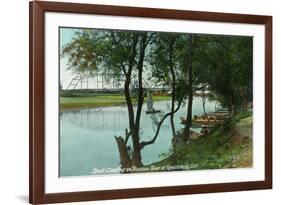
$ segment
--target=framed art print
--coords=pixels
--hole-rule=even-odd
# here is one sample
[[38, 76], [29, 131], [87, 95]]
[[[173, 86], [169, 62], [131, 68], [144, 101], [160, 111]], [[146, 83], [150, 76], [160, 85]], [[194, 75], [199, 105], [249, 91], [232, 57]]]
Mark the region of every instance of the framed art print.
[[266, 16], [160, 9], [35, 1], [30, 3], [30, 203], [34, 204], [173, 195], [261, 189], [270, 189], [272, 185], [272, 16]]

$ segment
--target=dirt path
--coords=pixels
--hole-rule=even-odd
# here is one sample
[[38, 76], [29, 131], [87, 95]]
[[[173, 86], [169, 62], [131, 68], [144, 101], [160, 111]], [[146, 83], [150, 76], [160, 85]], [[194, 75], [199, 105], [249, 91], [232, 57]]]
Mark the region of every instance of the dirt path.
[[232, 145], [239, 146], [241, 147], [241, 152], [234, 158], [233, 165], [236, 167], [252, 167], [253, 165], [253, 137], [253, 120], [252, 116], [247, 118], [243, 119], [237, 124], [233, 130]]

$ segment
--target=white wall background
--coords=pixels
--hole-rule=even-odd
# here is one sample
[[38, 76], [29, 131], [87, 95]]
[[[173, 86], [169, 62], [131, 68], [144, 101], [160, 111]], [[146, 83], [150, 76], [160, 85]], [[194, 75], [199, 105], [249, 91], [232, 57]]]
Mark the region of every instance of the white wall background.
[[[28, 130], [28, 62], [28, 0], [16, 0], [10, 1], [6, 0], [1, 2], [0, 11], [1, 18], [0, 44], [0, 121], [0, 162], [1, 166], [0, 171], [0, 204], [10, 204], [14, 205], [23, 204], [27, 204], [28, 198]], [[273, 15], [273, 54], [274, 117], [273, 121], [274, 145], [274, 189], [270, 190], [224, 193], [190, 195], [184, 196], [163, 197], [95, 202], [95, 204], [100, 205], [117, 204], [115, 205], [144, 204], [202, 204], [215, 205], [225, 204], [229, 205], [236, 204], [280, 204], [281, 200], [281, 165], [280, 161], [281, 151], [280, 147], [281, 143], [281, 136], [278, 135], [279, 118], [278, 117], [281, 113], [280, 107], [275, 106], [281, 104], [281, 99], [278, 88], [280, 86], [281, 66], [281, 58], [277, 58], [281, 55], [281, 7], [278, 0], [166, 0], [74, 0], [71, 2], [81, 2], [105, 4], [135, 6], [179, 9], [243, 13]], [[94, 204], [94, 202], [85, 202], [86, 203], [71, 203], [74, 204]]]

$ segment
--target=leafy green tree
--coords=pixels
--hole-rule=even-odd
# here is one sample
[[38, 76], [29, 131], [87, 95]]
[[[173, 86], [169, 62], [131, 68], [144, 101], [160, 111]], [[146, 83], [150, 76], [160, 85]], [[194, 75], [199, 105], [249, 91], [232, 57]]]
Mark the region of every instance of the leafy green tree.
[[[183, 100], [184, 94], [178, 88], [177, 84], [179, 83], [179, 79], [181, 74], [181, 70], [179, 61], [180, 53], [183, 48], [179, 40], [182, 34], [172, 33], [157, 33], [154, 39], [153, 45], [151, 46], [149, 60], [151, 68], [151, 78], [156, 79], [156, 83], [165, 86], [169, 86], [171, 89], [171, 108], [170, 121], [173, 139], [177, 136], [175, 127], [174, 122], [174, 114], [178, 111]], [[175, 107], [175, 102], [179, 103], [177, 107]]]
[[[61, 54], [62, 57], [67, 57], [68, 65], [67, 69], [71, 70], [75, 74], [92, 74], [99, 69], [98, 65], [104, 60], [104, 55], [101, 54], [104, 50], [104, 44], [106, 43], [100, 40], [105, 37], [105, 32], [94, 32], [90, 29], [82, 29], [75, 32], [75, 36], [70, 43], [66, 44], [63, 48]], [[98, 42], [100, 43], [93, 43]]]
[[209, 89], [213, 91], [216, 95], [218, 100], [222, 103], [222, 105], [229, 108], [233, 112], [237, 112], [242, 109], [246, 109], [248, 102], [252, 100], [252, 69], [253, 65], [252, 60], [252, 37], [228, 36], [200, 36], [203, 39], [202, 44], [205, 49], [200, 53], [203, 60], [203, 66], [205, 71], [201, 73], [200, 78], [201, 82], [207, 83], [209, 85]]
[[[157, 37], [152, 49], [152, 53], [150, 58], [150, 62], [152, 66], [152, 77], [158, 79], [158, 82], [170, 86], [172, 89], [171, 112], [175, 109], [174, 105], [176, 100], [180, 105], [184, 97], [187, 102], [187, 108], [184, 131], [181, 135], [182, 141], [187, 141], [190, 135], [190, 131], [192, 124], [193, 93], [201, 89], [205, 88], [207, 84], [202, 84], [202, 72], [204, 59], [201, 58], [201, 53], [205, 48], [202, 47], [200, 35], [176, 33], [158, 33]], [[173, 136], [175, 136], [176, 131], [175, 131], [173, 119], [173, 115], [172, 113], [170, 120]]]
[[[63, 48], [62, 54], [69, 57], [69, 69], [76, 73], [92, 73], [95, 71], [100, 71], [124, 76], [125, 80], [124, 85], [124, 93], [128, 112], [129, 128], [125, 130], [125, 137], [115, 137], [119, 150], [121, 165], [124, 169], [133, 166], [138, 167], [142, 166], [141, 150], [146, 146], [154, 143], [158, 136], [161, 126], [166, 118], [172, 114], [171, 112], [165, 114], [158, 124], [155, 134], [149, 141], [141, 141], [140, 132], [140, 122], [143, 103], [145, 95], [143, 85], [143, 73], [144, 63], [148, 46], [153, 40], [155, 34], [151, 32], [116, 31], [114, 30], [87, 30], [82, 29], [70, 43]], [[137, 94], [137, 107], [135, 113], [133, 108], [131, 89], [133, 75], [137, 75], [137, 86], [135, 90]], [[133, 147], [132, 154], [130, 156], [127, 144], [129, 139], [131, 139]]]

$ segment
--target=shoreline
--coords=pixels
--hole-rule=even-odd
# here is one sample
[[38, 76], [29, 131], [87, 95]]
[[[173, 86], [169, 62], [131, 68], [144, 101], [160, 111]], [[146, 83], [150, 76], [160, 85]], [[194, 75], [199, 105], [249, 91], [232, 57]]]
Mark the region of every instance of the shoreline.
[[[190, 164], [188, 163], [195, 164], [199, 161], [197, 169], [193, 170], [216, 169], [243, 168], [251, 168], [253, 165], [253, 157], [252, 159], [253, 151], [253, 142], [252, 140], [253, 134], [251, 130], [253, 125], [253, 116], [252, 112], [240, 112], [229, 121], [224, 124], [232, 124], [232, 126], [225, 131], [222, 131], [223, 127], [222, 126], [218, 127], [212, 132], [206, 136], [202, 136], [197, 139], [192, 139], [186, 144], [180, 144], [177, 148], [170, 152], [164, 154], [168, 155], [160, 160], [156, 162], [152, 163], [146, 166], [153, 166], [160, 167], [171, 166], [180, 162]], [[198, 154], [198, 150], [202, 150], [204, 146], [204, 152], [203, 150], [199, 156]], [[223, 156], [223, 160], [217, 160], [219, 156]], [[203, 157], [201, 156], [203, 153]]]
[[[118, 104], [112, 104], [100, 106], [92, 105], [86, 106], [88, 105], [83, 106], [79, 106], [75, 107], [77, 106], [67, 107], [62, 107], [60, 106], [59, 110], [61, 111], [59, 112], [75, 111], [81, 110], [92, 109], [102, 108], [113, 107], [121, 107], [126, 106], [126, 103], [122, 103]], [[136, 105], [134, 102], [133, 105]]]
[[[74, 111], [84, 109], [89, 109], [102, 108], [111, 107], [126, 106], [126, 102], [124, 98], [117, 98], [119, 99], [113, 98], [105, 98], [103, 99], [100, 95], [98, 98], [92, 97], [60, 97], [59, 107], [59, 111], [61, 112], [70, 111]], [[166, 101], [170, 100], [171, 96], [162, 95], [164, 96], [154, 96], [153, 99], [154, 102], [161, 101]], [[132, 104], [135, 106], [137, 103], [136, 99], [132, 99]], [[61, 102], [66, 99], [71, 102]], [[92, 99], [92, 101], [88, 101], [88, 99]], [[146, 96], [144, 100], [145, 102], [146, 100]], [[78, 101], [80, 98], [81, 102]], [[124, 97], [122, 96], [117, 96], [120, 97]], [[87, 101], [84, 100], [86, 99]], [[72, 102], [70, 101], [73, 100]], [[102, 100], [100, 101], [97, 100]]]

